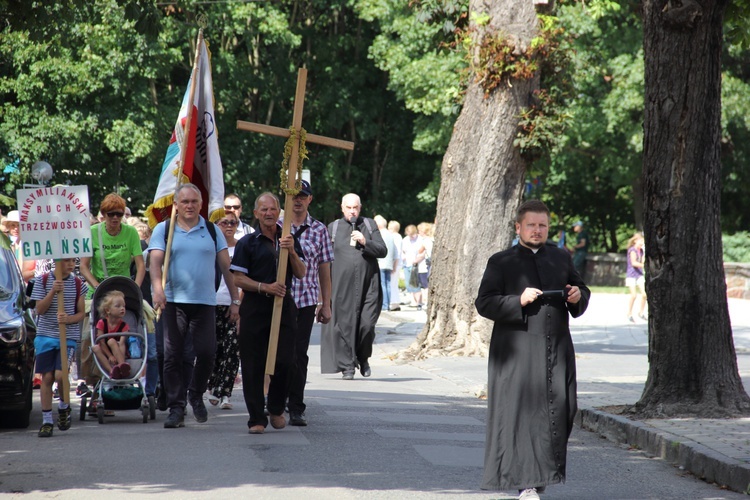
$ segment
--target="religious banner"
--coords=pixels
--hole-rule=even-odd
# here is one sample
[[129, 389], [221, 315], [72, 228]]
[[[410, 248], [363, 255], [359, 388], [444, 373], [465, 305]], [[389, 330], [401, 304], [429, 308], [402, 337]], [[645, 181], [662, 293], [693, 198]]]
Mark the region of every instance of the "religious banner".
[[170, 217], [174, 194], [178, 184], [180, 161], [184, 157], [181, 184], [188, 182], [195, 184], [200, 190], [203, 200], [201, 214], [204, 218], [216, 222], [223, 214], [224, 184], [214, 110], [214, 100], [210, 60], [210, 53], [202, 36], [199, 36], [197, 47], [197, 71], [193, 72], [189, 82], [167, 151], [153, 203], [145, 210], [151, 227]]
[[19, 215], [19, 228], [22, 244], [22, 252], [24, 260], [74, 258], [92, 256], [88, 186], [70, 186], [60, 185], [56, 186], [17, 190], [17, 203]]

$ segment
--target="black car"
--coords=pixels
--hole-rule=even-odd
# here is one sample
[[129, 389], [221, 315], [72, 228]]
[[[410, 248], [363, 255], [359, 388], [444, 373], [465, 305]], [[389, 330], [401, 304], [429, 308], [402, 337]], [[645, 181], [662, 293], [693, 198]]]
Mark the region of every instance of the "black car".
[[34, 369], [34, 338], [36, 329], [25, 293], [25, 286], [8, 237], [0, 232], [0, 427], [28, 427], [32, 405], [32, 384]]

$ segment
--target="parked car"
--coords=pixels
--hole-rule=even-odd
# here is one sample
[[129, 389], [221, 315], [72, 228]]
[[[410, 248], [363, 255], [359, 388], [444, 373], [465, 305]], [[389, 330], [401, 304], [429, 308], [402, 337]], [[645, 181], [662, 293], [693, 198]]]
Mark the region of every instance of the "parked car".
[[30, 305], [25, 293], [25, 286], [8, 237], [0, 232], [0, 427], [29, 427], [32, 404], [32, 384], [34, 369], [34, 347], [33, 340], [37, 330], [31, 314]]

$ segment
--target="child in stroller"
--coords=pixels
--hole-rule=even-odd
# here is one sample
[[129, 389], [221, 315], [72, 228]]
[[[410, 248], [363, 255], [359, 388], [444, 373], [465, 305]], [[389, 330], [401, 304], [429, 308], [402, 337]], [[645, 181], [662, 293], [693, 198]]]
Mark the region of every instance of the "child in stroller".
[[[99, 350], [94, 357], [95, 364], [104, 375], [94, 389], [89, 403], [87, 395], [81, 398], [80, 420], [84, 420], [89, 412], [97, 414], [100, 425], [104, 423], [104, 415], [111, 410], [140, 409], [144, 423], [155, 418], [156, 408], [154, 395], [146, 395], [140, 379], [146, 369], [146, 355], [149, 345], [141, 290], [132, 279], [122, 276], [114, 276], [101, 281], [93, 294], [90, 324], [92, 329], [92, 351]], [[110, 361], [109, 353], [101, 352], [105, 342], [114, 337], [117, 341], [107, 345], [114, 358], [114, 362]], [[118, 375], [117, 366], [120, 366], [119, 379], [112, 375]], [[128, 367], [123, 371], [122, 360]], [[124, 299], [124, 313], [120, 302]], [[118, 327], [121, 321], [127, 325]], [[99, 321], [105, 319], [106, 323]]]
[[112, 337], [101, 339], [104, 334], [124, 332], [129, 332], [129, 326], [123, 319], [126, 312], [125, 296], [123, 292], [114, 290], [107, 293], [101, 301], [98, 308], [101, 317], [96, 325], [96, 342], [92, 349], [102, 366], [113, 379], [129, 378], [131, 369], [130, 365], [126, 362], [127, 352], [126, 336]]

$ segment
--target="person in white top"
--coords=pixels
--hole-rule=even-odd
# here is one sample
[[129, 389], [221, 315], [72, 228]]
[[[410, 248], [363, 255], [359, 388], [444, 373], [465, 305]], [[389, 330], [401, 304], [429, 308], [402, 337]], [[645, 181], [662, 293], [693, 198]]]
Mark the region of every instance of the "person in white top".
[[411, 276], [413, 272], [419, 274], [419, 265], [424, 259], [424, 255], [425, 249], [421, 238], [418, 234], [416, 226], [412, 225], [408, 225], [405, 229], [405, 233], [406, 237], [402, 239], [402, 256], [404, 275], [407, 292], [412, 294], [413, 303], [411, 305], [419, 310], [422, 310], [422, 298], [421, 285], [417, 277], [417, 286], [411, 286]]
[[[216, 339], [217, 347], [213, 370], [207, 388], [209, 392], [208, 400], [213, 406], [220, 405], [220, 409], [232, 409], [231, 396], [240, 363], [238, 328], [238, 323], [230, 321], [229, 307], [232, 303], [232, 297], [225, 281], [222, 277], [216, 296], [217, 303], [216, 312]], [[232, 212], [228, 212], [216, 223], [224, 235], [227, 241], [227, 249], [231, 260], [236, 246], [235, 231], [240, 221]], [[238, 287], [237, 292], [242, 301], [242, 291]]]
[[251, 226], [245, 223], [241, 220], [242, 208], [242, 203], [237, 195], [232, 192], [225, 197], [224, 206], [225, 213], [235, 215], [237, 222], [234, 238], [237, 240], [248, 234], [252, 234], [254, 230]]
[[394, 244], [396, 248], [396, 253], [394, 263], [394, 269], [391, 281], [391, 298], [390, 311], [400, 311], [400, 296], [399, 279], [401, 275], [402, 261], [401, 257], [402, 247], [402, 237], [400, 234], [400, 223], [395, 220], [388, 221], [388, 229], [393, 236]]

